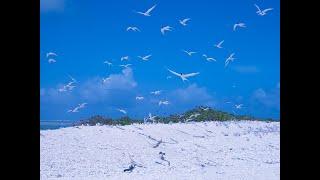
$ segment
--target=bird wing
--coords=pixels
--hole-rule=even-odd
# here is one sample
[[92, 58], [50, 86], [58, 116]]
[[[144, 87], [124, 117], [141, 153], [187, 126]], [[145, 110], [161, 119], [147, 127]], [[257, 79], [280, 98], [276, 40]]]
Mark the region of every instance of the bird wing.
[[224, 40], [220, 41], [222, 42], [219, 42], [218, 46], [221, 46], [223, 44]]
[[184, 77], [187, 77], [185, 78], [195, 76], [199, 74], [199, 72], [195, 73], [193, 73], [185, 74]]
[[162, 34], [164, 34], [164, 30], [166, 29], [162, 28], [160, 30]]
[[259, 9], [258, 5], [254, 4], [255, 6], [258, 10], [259, 11], [261, 12], [260, 7]]
[[148, 9], [145, 13], [148, 14], [156, 7], [156, 3], [155, 5]]
[[263, 13], [266, 13], [268, 11], [273, 10], [273, 8], [269, 8], [264, 10], [263, 9]]
[[182, 21], [185, 23], [191, 19], [189, 18], [187, 18]]
[[180, 77], [181, 75], [180, 74], [173, 71], [169, 69], [167, 69], [168, 71], [175, 75]]
[[152, 56], [151, 54], [146, 56], [143, 58], [148, 58]]
[[131, 27], [129, 27], [126, 29], [128, 31], [133, 28]]
[[238, 25], [239, 24], [234, 24], [233, 28], [234, 32], [235, 30]]

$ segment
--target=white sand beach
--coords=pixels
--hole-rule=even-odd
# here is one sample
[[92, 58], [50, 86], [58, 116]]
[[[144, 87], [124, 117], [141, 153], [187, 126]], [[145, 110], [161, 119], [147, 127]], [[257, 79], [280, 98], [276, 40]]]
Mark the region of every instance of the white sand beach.
[[155, 180], [166, 179], [193, 180], [197, 179], [206, 180], [273, 180], [280, 179], [280, 122], [245, 121], [211, 122], [164, 124], [139, 124], [124, 126], [88, 126], [70, 127], [53, 130], [40, 130], [40, 173], [41, 179], [87, 179], [101, 179]]

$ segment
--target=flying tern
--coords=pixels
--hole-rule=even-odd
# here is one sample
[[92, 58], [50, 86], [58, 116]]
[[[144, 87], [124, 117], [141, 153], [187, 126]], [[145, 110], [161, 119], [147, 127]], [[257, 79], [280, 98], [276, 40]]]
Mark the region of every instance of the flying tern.
[[150, 14], [153, 9], [158, 5], [156, 4], [150, 8], [145, 12], [138, 12], [140, 11], [136, 12], [136, 13], [146, 16], [151, 16], [151, 14]]
[[190, 18], [186, 18], [182, 20], [179, 20], [179, 23], [184, 26], [186, 26], [188, 21], [190, 20]]
[[187, 80], [188, 82], [188, 79], [187, 78], [195, 76], [201, 73], [198, 73], [200, 72], [186, 74], [180, 73], [178, 73], [169, 69], [167, 69], [168, 71], [177, 76], [181, 78], [183, 82]]

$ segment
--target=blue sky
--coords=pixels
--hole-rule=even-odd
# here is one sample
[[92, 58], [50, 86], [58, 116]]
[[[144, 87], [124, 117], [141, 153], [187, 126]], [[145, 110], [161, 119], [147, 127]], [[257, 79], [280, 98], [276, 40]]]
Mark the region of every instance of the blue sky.
[[[111, 117], [119, 117], [123, 115], [115, 109], [120, 108], [127, 110], [129, 116], [141, 118], [150, 113], [163, 115], [182, 112], [198, 105], [206, 105], [222, 110], [261, 117], [279, 118], [280, 107], [280, 1], [274, 0], [263, 1], [257, 0], [192, 0], [188, 1], [156, 0], [110, 0], [106, 1], [64, 0], [41, 0], [40, 11], [40, 114], [41, 120], [62, 119], [75, 120], [85, 118], [95, 114], [99, 114]], [[166, 68], [185, 73], [200, 72], [199, 76], [191, 77], [188, 82], [183, 82], [178, 77], [166, 78], [170, 74]], [[58, 92], [59, 88], [70, 81], [68, 74], [72, 76], [77, 80], [76, 87], [70, 92]], [[257, 16], [255, 2], [262, 8], [275, 8], [265, 16]], [[83, 102], [88, 102], [87, 107], [76, 113], [67, 113], [67, 111]], [[144, 11], [157, 3], [149, 18], [138, 14], [133, 11]], [[56, 52], [56, 63], [48, 63], [47, 52]], [[231, 53], [235, 53], [235, 60], [225, 68], [224, 61]], [[173, 31], [163, 35], [159, 32], [161, 27], [167, 25], [173, 27]], [[243, 22], [247, 27], [236, 31], [232, 30], [234, 23]], [[217, 59], [217, 62], [206, 62], [201, 54], [206, 54]], [[142, 32], [126, 32], [127, 26], [137, 26]], [[158, 107], [158, 100], [170, 100], [170, 105]], [[180, 25], [178, 19], [191, 18], [187, 26]], [[142, 61], [136, 56], [142, 56], [152, 54], [150, 61]], [[217, 49], [213, 45], [224, 39], [223, 49]], [[191, 57], [185, 54], [182, 49], [198, 52]], [[164, 90], [160, 96], [151, 95], [149, 91]], [[131, 68], [123, 69], [117, 65], [131, 63]], [[126, 62], [119, 61], [122, 56], [129, 56], [130, 60]], [[112, 61], [113, 66], [109, 67], [102, 63], [106, 60]], [[103, 84], [101, 78], [111, 77], [110, 82]], [[234, 104], [243, 104], [244, 109], [236, 110]], [[145, 96], [144, 101], [136, 101], [135, 96]], [[233, 104], [226, 104], [226, 100]]]

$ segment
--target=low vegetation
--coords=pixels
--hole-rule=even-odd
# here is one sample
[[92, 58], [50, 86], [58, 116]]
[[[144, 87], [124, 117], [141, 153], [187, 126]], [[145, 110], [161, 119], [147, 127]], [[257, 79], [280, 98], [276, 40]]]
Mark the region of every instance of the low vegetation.
[[[210, 108], [200, 106], [186, 112], [182, 114], [176, 114], [170, 115], [166, 117], [157, 116], [153, 120], [147, 120], [147, 122], [158, 123], [162, 123], [166, 124], [171, 123], [197, 122], [210, 121], [226, 121], [249, 120], [272, 121], [277, 121], [271, 118], [265, 119], [261, 119], [255, 118], [251, 116], [245, 115], [235, 115], [230, 113], [217, 110]], [[87, 125], [91, 126], [98, 125], [129, 125], [135, 123], [142, 123], [146, 122], [142, 119], [132, 119], [127, 116], [116, 119], [105, 117], [98, 115], [96, 115], [89, 118], [90, 119], [81, 120], [74, 124], [74, 126], [83, 125]]]

